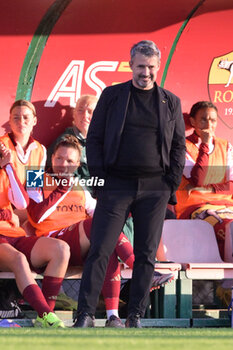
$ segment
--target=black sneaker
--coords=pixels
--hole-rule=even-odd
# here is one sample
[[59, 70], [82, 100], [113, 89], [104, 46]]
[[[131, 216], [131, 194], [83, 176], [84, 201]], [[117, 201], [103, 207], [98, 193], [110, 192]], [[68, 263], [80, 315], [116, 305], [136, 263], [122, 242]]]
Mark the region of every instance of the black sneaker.
[[94, 316], [89, 314], [86, 312], [80, 312], [77, 316], [77, 317], [73, 326], [73, 327], [84, 328], [94, 327], [95, 325], [94, 320], [95, 322], [95, 320]]
[[109, 319], [106, 321], [105, 326], [105, 327], [118, 328], [125, 328], [125, 326], [122, 322], [120, 318], [114, 315], [111, 315]]
[[138, 314], [130, 314], [127, 318], [125, 323], [125, 327], [128, 328], [142, 328], [142, 327], [140, 319], [140, 314], [136, 313]]
[[154, 271], [154, 275], [153, 276], [151, 285], [150, 289], [150, 293], [151, 292], [156, 289], [158, 289], [166, 284], [170, 282], [174, 279], [174, 273], [162, 274], [156, 271]]

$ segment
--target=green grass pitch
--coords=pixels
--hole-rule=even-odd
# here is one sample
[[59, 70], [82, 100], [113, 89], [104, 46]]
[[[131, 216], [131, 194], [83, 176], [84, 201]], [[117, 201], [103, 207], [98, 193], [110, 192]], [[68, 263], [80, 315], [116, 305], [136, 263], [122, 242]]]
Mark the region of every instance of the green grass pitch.
[[232, 350], [233, 346], [233, 329], [229, 328], [203, 328], [199, 329], [163, 328], [123, 329], [112, 329], [99, 328], [89, 329], [75, 329], [69, 328], [56, 330], [50, 329], [16, 328], [0, 328], [0, 344], [2, 350], [7, 350], [11, 349], [20, 350], [36, 350], [40, 349], [47, 350], [71, 350], [129, 350], [195, 350], [209, 349], [214, 350]]

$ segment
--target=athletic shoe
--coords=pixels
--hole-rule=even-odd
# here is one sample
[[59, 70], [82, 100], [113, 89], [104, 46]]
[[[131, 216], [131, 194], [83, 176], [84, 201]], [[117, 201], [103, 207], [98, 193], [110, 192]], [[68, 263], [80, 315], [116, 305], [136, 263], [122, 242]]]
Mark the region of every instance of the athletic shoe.
[[55, 313], [51, 312], [49, 313], [44, 313], [43, 317], [42, 318], [38, 316], [37, 317], [34, 324], [34, 327], [45, 328], [65, 328], [64, 322], [60, 320]]
[[95, 320], [94, 316], [91, 315], [86, 312], [80, 312], [77, 316], [77, 317], [73, 326], [75, 328], [86, 328], [93, 327], [95, 326], [94, 321]]
[[76, 301], [68, 296], [64, 293], [61, 293], [57, 296], [55, 308], [57, 310], [61, 310], [70, 311], [77, 310], [77, 301]]
[[173, 273], [163, 274], [160, 273], [156, 271], [154, 271], [154, 274], [152, 280], [150, 291], [151, 292], [156, 289], [158, 289], [162, 286], [163, 286], [168, 283], [172, 281], [174, 278], [175, 277]]
[[109, 319], [106, 321], [105, 326], [105, 327], [118, 328], [125, 328], [125, 326], [122, 322], [120, 318], [114, 315], [111, 315]]
[[128, 328], [142, 328], [142, 327], [140, 319], [140, 315], [137, 313], [135, 314], [130, 314], [127, 318], [125, 323], [125, 327]]
[[20, 325], [15, 322], [11, 320], [3, 319], [4, 320], [0, 320], [0, 327], [6, 328], [11, 327], [9, 328], [14, 327], [14, 328], [17, 327], [21, 327]]

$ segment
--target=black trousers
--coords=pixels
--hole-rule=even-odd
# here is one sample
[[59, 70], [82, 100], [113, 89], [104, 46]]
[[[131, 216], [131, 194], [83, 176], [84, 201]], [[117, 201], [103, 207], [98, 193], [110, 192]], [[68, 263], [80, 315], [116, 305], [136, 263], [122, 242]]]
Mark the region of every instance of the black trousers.
[[132, 214], [134, 225], [134, 249], [135, 259], [131, 284], [128, 313], [138, 313], [143, 317], [147, 304], [152, 276], [153, 275], [156, 252], [160, 241], [167, 204], [171, 191], [169, 186], [162, 177], [155, 177], [135, 179], [126, 179], [111, 177], [107, 177], [104, 188], [98, 191], [97, 204], [93, 219], [91, 233], [91, 244], [87, 259], [85, 263], [79, 294], [78, 305], [78, 312], [84, 311], [95, 315], [96, 307], [103, 283], [109, 258], [113, 251], [116, 245], [118, 237], [129, 214]]

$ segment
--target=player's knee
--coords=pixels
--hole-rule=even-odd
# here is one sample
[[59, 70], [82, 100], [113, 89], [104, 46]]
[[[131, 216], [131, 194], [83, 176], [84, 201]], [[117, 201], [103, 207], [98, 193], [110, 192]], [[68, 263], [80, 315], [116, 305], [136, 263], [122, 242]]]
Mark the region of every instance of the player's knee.
[[70, 257], [70, 249], [69, 245], [65, 242], [61, 240], [57, 240], [56, 243], [55, 247], [53, 251], [55, 257], [61, 261], [63, 260], [68, 261]]
[[22, 253], [18, 251], [17, 250], [14, 254], [14, 256], [12, 258], [12, 270], [15, 271], [20, 270], [18, 271], [23, 271], [24, 269], [24, 267], [28, 266], [28, 262], [26, 256]]

